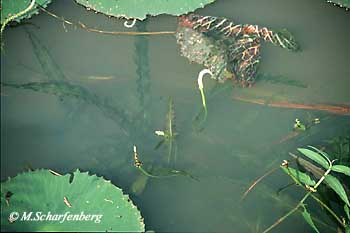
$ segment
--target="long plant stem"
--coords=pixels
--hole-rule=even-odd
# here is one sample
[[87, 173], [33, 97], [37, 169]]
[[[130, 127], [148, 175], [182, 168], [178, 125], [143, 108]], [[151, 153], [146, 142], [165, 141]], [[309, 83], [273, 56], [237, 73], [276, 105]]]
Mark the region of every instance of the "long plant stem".
[[74, 23], [70, 21], [66, 20], [66, 19], [51, 12], [47, 10], [40, 6], [39, 7], [42, 11], [55, 18], [61, 21], [70, 25], [77, 26], [89, 32], [93, 32], [98, 33], [109, 35], [125, 35], [136, 36], [155, 35], [173, 35], [177, 32], [173, 31], [167, 31], [149, 32], [131, 32], [111, 31], [107, 31], [94, 28], [91, 28], [87, 26], [83, 23], [82, 22]]
[[291, 103], [286, 101], [276, 102], [267, 102], [263, 99], [249, 98], [238, 96], [234, 96], [233, 99], [236, 100], [255, 104], [264, 105], [270, 107], [284, 108], [297, 109], [313, 110], [320, 111], [324, 111], [336, 114], [345, 115], [350, 115], [350, 106], [346, 106], [326, 105], [312, 105], [295, 103]]
[[178, 176], [178, 174], [165, 175], [161, 176], [154, 175], [150, 173], [144, 169], [142, 168], [144, 167], [138, 167], [139, 170], [145, 175], [152, 178], [166, 178]]
[[[312, 195], [312, 191], [310, 189], [307, 194], [303, 197], [295, 207], [286, 214], [278, 219], [277, 221], [265, 230], [264, 229], [263, 233], [267, 233], [268, 232], [285, 220], [288, 217], [296, 211], [299, 207], [303, 205], [305, 200], [311, 195]], [[327, 170], [319, 180], [313, 188], [316, 190], [320, 184], [324, 181], [325, 177], [330, 173], [332, 166], [332, 162], [329, 163], [329, 167]], [[294, 179], [292, 180], [298, 180], [292, 175], [289, 171], [289, 175]], [[289, 170], [287, 166], [288, 172]]]
[[275, 167], [269, 170], [264, 174], [254, 181], [244, 193], [242, 196], [241, 201], [243, 201], [251, 190], [262, 180], [266, 177], [273, 173], [274, 172], [280, 167], [278, 166], [276, 167]]
[[338, 223], [344, 227], [345, 227], [345, 226], [342, 220], [337, 216], [335, 212], [331, 209], [321, 200], [317, 197], [315, 195], [311, 194], [311, 197], [317, 202], [324, 208], [335, 218]]
[[282, 222], [288, 217], [296, 211], [297, 211], [300, 206], [304, 204], [302, 203], [311, 195], [311, 191], [309, 191], [301, 200], [296, 206], [296, 207], [291, 210], [286, 214], [280, 218], [273, 224], [270, 227], [263, 231], [263, 233], [267, 233], [268, 232], [272, 229], [278, 225]]
[[[343, 222], [331, 208], [329, 207], [321, 200], [313, 194], [311, 194], [311, 197], [317, 202], [331, 214], [341, 226], [345, 227], [344, 223]], [[299, 180], [295, 178], [292, 174], [289, 174], [290, 176], [298, 186], [303, 187], [305, 191], [306, 189]], [[298, 157], [291, 153], [290, 154], [296, 157]]]

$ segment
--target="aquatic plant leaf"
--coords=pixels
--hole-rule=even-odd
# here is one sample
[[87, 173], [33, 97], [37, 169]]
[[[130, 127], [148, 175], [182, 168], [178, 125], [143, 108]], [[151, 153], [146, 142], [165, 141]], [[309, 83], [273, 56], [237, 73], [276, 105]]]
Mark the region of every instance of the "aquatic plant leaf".
[[307, 157], [315, 162], [319, 164], [326, 169], [328, 169], [330, 165], [328, 163], [326, 159], [321, 155], [320, 154], [308, 149], [302, 148], [298, 148], [299, 153], [300, 152]]
[[[11, 231], [52, 231], [56, 232], [77, 231], [99, 231], [142, 232], [146, 229], [139, 211], [129, 198], [128, 195], [123, 194], [122, 190], [103, 178], [95, 175], [90, 175], [86, 172], [81, 172], [77, 170], [72, 174], [61, 175], [53, 173], [45, 169], [41, 169], [32, 172], [28, 172], [19, 174], [14, 178], [10, 178], [1, 184], [1, 196], [4, 197], [8, 192], [12, 193], [7, 202], [1, 202], [1, 224], [2, 230]], [[35, 217], [37, 211], [47, 215], [65, 214], [66, 213], [78, 216], [82, 214], [89, 215], [102, 215], [99, 220], [93, 221], [30, 221], [22, 221], [18, 220], [10, 223], [8, 219], [11, 212], [18, 212], [20, 216], [25, 212], [29, 215], [30, 211], [34, 214], [30, 217]]]
[[158, 142], [154, 149], [156, 150], [160, 148], [164, 143], [164, 142], [167, 140], [163, 139], [162, 140]]
[[333, 3], [333, 4], [343, 8], [349, 9], [350, 7], [350, 0], [327, 0], [327, 2]]
[[349, 200], [346, 192], [340, 181], [335, 177], [331, 175], [327, 175], [325, 178], [325, 182], [329, 185], [327, 186], [331, 187], [338, 195], [346, 204], [346, 205], [350, 206]]
[[0, 84], [6, 87], [11, 87], [20, 89], [31, 90], [44, 93], [55, 95], [59, 97], [66, 97], [75, 98], [83, 101], [90, 104], [93, 104], [99, 108], [103, 114], [116, 122], [127, 132], [132, 132], [135, 126], [130, 119], [132, 119], [122, 106], [116, 106], [116, 103], [111, 104], [107, 99], [96, 95], [89, 91], [88, 89], [81, 86], [62, 81], [50, 81], [48, 82], [32, 82], [21, 84], [2, 83]]
[[174, 103], [171, 97], [169, 97], [168, 104], [168, 111], [166, 115], [166, 126], [165, 128], [167, 132], [170, 135], [168, 136], [172, 138], [174, 137], [175, 117]]
[[282, 75], [275, 75], [263, 73], [258, 73], [256, 76], [256, 81], [259, 82], [265, 82], [275, 84], [279, 84], [297, 87], [302, 88], [307, 88], [308, 86], [301, 81], [297, 80], [289, 79], [289, 78]]
[[[10, 17], [24, 10], [30, 5], [31, 1], [32, 0], [15, 0], [17, 1], [11, 0], [2, 0], [1, 3], [1, 24], [2, 24]], [[51, 3], [51, 0], [36, 0], [33, 8], [23, 15], [20, 16], [14, 19], [14, 21], [20, 22], [21, 20], [26, 19], [31, 17], [35, 14], [39, 14], [39, 10], [38, 5], [42, 7], [46, 8], [49, 3]]]
[[[138, 36], [134, 38], [135, 40], [134, 45], [135, 47], [134, 60], [136, 67], [136, 73], [137, 77], [136, 81], [137, 95], [139, 103], [139, 107], [138, 118], [140, 126], [140, 131], [141, 129], [145, 133], [149, 130], [151, 122], [151, 114], [149, 110], [151, 106], [151, 96], [150, 92], [151, 86], [150, 70], [149, 63], [149, 38], [146, 36]], [[148, 22], [144, 21], [136, 24], [136, 30], [142, 32], [146, 31]]]
[[[225, 18], [212, 16], [204, 16], [193, 14], [183, 16], [179, 17], [179, 23], [176, 38], [181, 47], [181, 53], [191, 61], [202, 64], [212, 71], [214, 78], [220, 81], [224, 81], [228, 78], [232, 78], [239, 82], [242, 86], [250, 86], [254, 83], [260, 60], [260, 49], [261, 41], [266, 41], [292, 51], [299, 51], [299, 46], [293, 36], [287, 30], [273, 31], [257, 25], [237, 24]], [[190, 28], [196, 31], [196, 33], [184, 28]]]
[[144, 20], [148, 14], [149, 15], [154, 16], [162, 14], [168, 14], [177, 16], [191, 12], [199, 8], [202, 8], [206, 5], [215, 1], [216, 0], [178, 0], [174, 1], [164, 0], [76, 0], [76, 2], [84, 6], [88, 9], [91, 9], [109, 16], [131, 18], [142, 20]]
[[38, 61], [42, 70], [46, 76], [47, 80], [56, 81], [67, 81], [67, 79], [63, 72], [59, 66], [54, 59], [49, 50], [40, 40], [35, 34], [25, 27], [23, 27], [29, 38], [32, 45], [34, 54]]
[[242, 86], [246, 86], [250, 84], [254, 83], [256, 76], [261, 57], [260, 52], [260, 41], [258, 38], [244, 37], [236, 40], [228, 49], [229, 53], [228, 58], [230, 67], [228, 68], [235, 74], [235, 78], [241, 82]]
[[316, 179], [320, 179], [323, 175], [325, 172], [325, 170], [315, 165], [307, 160], [304, 159], [299, 156], [297, 156], [291, 153], [289, 153], [296, 161], [298, 165], [302, 166], [303, 168], [314, 175]]
[[336, 165], [332, 166], [331, 170], [337, 172], [342, 173], [348, 176], [350, 176], [350, 167], [349, 167], [342, 165]]
[[158, 167], [152, 167], [152, 171], [151, 169], [152, 175], [154, 175], [160, 177], [164, 177], [181, 176], [185, 176], [193, 179], [198, 181], [198, 179], [194, 177], [194, 176], [187, 172], [183, 170], [177, 170], [172, 168]]
[[287, 167], [281, 167], [284, 172], [289, 175], [296, 179], [300, 182], [306, 185], [311, 186], [313, 186], [317, 183], [308, 175], [307, 174], [295, 169], [290, 167], [286, 168]]
[[344, 206], [344, 210], [349, 221], [350, 221], [350, 212], [349, 208], [346, 204]]
[[132, 193], [134, 193], [136, 195], [141, 195], [146, 187], [149, 179], [149, 177], [141, 174], [137, 176], [136, 180], [132, 183], [131, 188]]
[[258, 25], [243, 24], [239, 24], [226, 18], [213, 16], [203, 16], [194, 14], [190, 14], [186, 16], [182, 16], [187, 26], [197, 30], [206, 34], [206, 35], [224, 39], [241, 39], [248, 38], [251, 40], [256, 40], [254, 39], [262, 40], [292, 51], [299, 51], [300, 47], [293, 36], [289, 31], [285, 29], [279, 30], [271, 30], [266, 27], [261, 27]]
[[303, 210], [302, 215], [305, 221], [312, 227], [315, 232], [320, 233], [313, 221], [310, 214], [307, 210], [304, 204], [303, 206], [304, 212]]

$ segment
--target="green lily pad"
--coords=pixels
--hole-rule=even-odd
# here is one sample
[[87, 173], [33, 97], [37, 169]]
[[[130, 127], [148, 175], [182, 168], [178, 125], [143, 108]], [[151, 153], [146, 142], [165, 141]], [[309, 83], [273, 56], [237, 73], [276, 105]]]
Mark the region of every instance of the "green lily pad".
[[[1, 3], [1, 24], [2, 24], [10, 17], [24, 10], [30, 5], [31, 1], [32, 0], [2, 0]], [[47, 6], [51, 1], [52, 0], [36, 0], [33, 8], [23, 15], [19, 16], [13, 20], [19, 22], [23, 19], [29, 18], [33, 16], [35, 14], [39, 14], [39, 10], [38, 5], [42, 7], [46, 8]]]
[[84, 6], [88, 9], [91, 9], [109, 16], [131, 18], [135, 19], [144, 20], [148, 14], [154, 16], [162, 14], [168, 14], [177, 16], [191, 12], [198, 8], [202, 8], [206, 5], [215, 1], [216, 0], [169, 0], [105, 0], [76, 0], [76, 2]]
[[83, 232], [96, 231], [144, 232], [145, 229], [142, 217], [136, 206], [132, 203], [127, 195], [123, 194], [122, 190], [114, 185], [109, 181], [95, 175], [90, 175], [86, 172], [76, 171], [72, 174], [61, 175], [55, 174], [48, 170], [42, 169], [20, 174], [13, 178], [10, 178], [1, 184], [1, 223], [2, 230], [9, 231], [54, 231], [58, 232], [73, 231], [78, 231]]

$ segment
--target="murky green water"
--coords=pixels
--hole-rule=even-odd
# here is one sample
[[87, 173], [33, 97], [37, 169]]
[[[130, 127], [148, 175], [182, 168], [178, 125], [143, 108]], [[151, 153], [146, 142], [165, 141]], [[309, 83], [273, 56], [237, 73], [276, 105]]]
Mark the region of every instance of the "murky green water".
[[[49, 168], [65, 174], [77, 168], [101, 175], [109, 179], [129, 193], [144, 217], [147, 229], [158, 231], [187, 232], [260, 232], [295, 205], [303, 193], [292, 188], [279, 195], [275, 195], [277, 189], [290, 182], [289, 178], [281, 173], [276, 173], [267, 179], [251, 193], [244, 202], [240, 202], [243, 192], [255, 178], [288, 157], [288, 152], [307, 145], [323, 145], [328, 138], [349, 134], [350, 126], [349, 117], [322, 112], [268, 107], [233, 100], [233, 95], [247, 93], [251, 96], [311, 104], [350, 104], [350, 54], [350, 40], [349, 13], [320, 0], [300, 1], [220, 0], [197, 12], [200, 14], [224, 16], [241, 23], [259, 24], [273, 28], [288, 28], [301, 44], [303, 52], [293, 53], [267, 44], [263, 45], [260, 71], [270, 74], [281, 75], [304, 83], [307, 88], [258, 81], [252, 89], [227, 88], [214, 95], [215, 82], [211, 80], [205, 80], [205, 87], [207, 91], [209, 115], [204, 130], [200, 132], [193, 130], [192, 121], [201, 109], [200, 96], [196, 86], [197, 73], [204, 67], [190, 63], [180, 55], [175, 37], [170, 35], [145, 37], [113, 36], [91, 33], [66, 25], [66, 31], [61, 22], [42, 13], [28, 21], [35, 25], [20, 26], [5, 30], [5, 50], [2, 56], [1, 82], [20, 83], [54, 80], [57, 76], [85, 90], [83, 97], [79, 99], [8, 87], [1, 89], [1, 180], [14, 175], [28, 167], [37, 168]], [[187, 171], [200, 180], [195, 181], [187, 177], [177, 177], [165, 179], [149, 179], [145, 188], [140, 195], [133, 194], [131, 186], [141, 174], [133, 165], [132, 147], [135, 143], [138, 147], [139, 155], [144, 162]], [[99, 14], [91, 13], [71, 1], [56, 1], [48, 9], [71, 20], [107, 30], [124, 31], [121, 20], [111, 19]], [[164, 128], [169, 96], [174, 100], [177, 139], [177, 161], [167, 164], [167, 147], [154, 148], [160, 139], [153, 132]], [[47, 75], [38, 60], [30, 35], [46, 50], [62, 72], [51, 76]], [[309, 117], [321, 118], [321, 123], [292, 139], [279, 143], [285, 137], [291, 133], [295, 117], [305, 121]], [[161, 16], [148, 19], [147, 31], [176, 30], [176, 17]], [[275, 232], [311, 232], [299, 215], [294, 215], [278, 227]], [[319, 208], [315, 206], [314, 211], [322, 218]], [[120, 112], [128, 114], [121, 122]], [[333, 230], [324, 226], [325, 232]], [[94, 101], [95, 95], [102, 101]]]

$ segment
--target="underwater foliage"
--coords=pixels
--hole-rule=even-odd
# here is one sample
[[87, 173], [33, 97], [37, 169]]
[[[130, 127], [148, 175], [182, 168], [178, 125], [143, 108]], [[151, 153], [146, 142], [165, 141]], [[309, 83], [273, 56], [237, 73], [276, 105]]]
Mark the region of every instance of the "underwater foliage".
[[346, 9], [347, 11], [350, 7], [350, 0], [327, 0], [327, 2], [331, 3], [338, 6]]
[[58, 81], [67, 81], [67, 79], [62, 70], [54, 59], [49, 50], [40, 40], [37, 36], [26, 27], [23, 27], [31, 43], [33, 50], [34, 53], [37, 60], [40, 65], [41, 69], [46, 76], [47, 80]]
[[191, 12], [199, 8], [202, 8], [206, 5], [215, 1], [216, 0], [190, 0], [192, 1], [184, 0], [169, 1], [167, 0], [76, 0], [76, 2], [86, 7], [87, 9], [91, 9], [109, 16], [131, 18], [136, 19], [143, 20], [149, 15], [154, 16], [162, 14], [168, 14], [177, 16]]
[[168, 103], [168, 111], [166, 115], [165, 131], [158, 130], [154, 132], [156, 135], [162, 138], [160, 142], [156, 145], [155, 149], [158, 149], [164, 142], [168, 147], [168, 164], [170, 163], [171, 159], [172, 158], [173, 158], [173, 162], [176, 163], [177, 151], [177, 144], [175, 139], [176, 139], [177, 134], [175, 131], [175, 115], [174, 104], [172, 98], [169, 98]]
[[20, 89], [30, 90], [43, 93], [54, 95], [60, 98], [64, 97], [73, 98], [83, 101], [86, 103], [92, 104], [99, 108], [104, 115], [119, 124], [119, 125], [125, 132], [129, 137], [131, 131], [132, 133], [135, 126], [132, 122], [133, 118], [129, 114], [123, 107], [119, 106], [115, 103], [111, 103], [106, 97], [101, 97], [96, 95], [86, 88], [78, 85], [63, 81], [49, 81], [47, 82], [32, 82], [20, 84], [4, 83], [0, 83], [5, 87], [10, 87]]
[[[344, 208], [344, 212], [346, 212], [350, 205], [349, 198], [349, 186], [346, 181], [350, 174], [350, 167], [341, 164], [336, 160], [330, 160], [330, 156], [325, 152], [311, 146], [308, 148], [298, 148], [298, 151], [312, 162], [290, 153], [290, 154], [296, 161], [299, 167], [296, 169], [292, 168], [286, 160], [281, 167], [283, 171], [287, 174], [294, 180], [296, 184], [303, 186], [307, 192], [303, 199], [299, 203], [297, 207], [303, 207], [304, 211], [302, 215], [306, 222], [317, 232], [319, 232], [316, 226], [311, 219], [311, 215], [307, 210], [304, 201], [310, 196], [319, 203], [322, 207], [331, 217], [338, 224], [345, 230], [349, 230], [349, 221], [341, 220], [339, 216], [339, 207]], [[327, 189], [333, 190], [342, 201], [333, 200], [333, 204], [330, 204], [331, 197], [326, 194], [328, 194]], [[288, 217], [292, 212], [288, 212], [290, 213], [284, 217]]]
[[216, 80], [222, 82], [227, 79], [231, 78], [232, 75], [226, 68], [228, 64], [225, 58], [225, 47], [221, 44], [216, 44], [214, 39], [205, 36], [201, 33], [191, 28], [179, 25], [176, 35], [177, 41], [180, 46], [180, 51], [182, 56], [186, 57], [191, 62], [202, 64], [209, 69], [210, 69], [213, 74], [212, 77]]
[[[50, 170], [39, 169], [34, 171], [18, 174], [15, 178], [10, 178], [1, 184], [1, 224], [2, 230], [11, 231], [82, 231], [143, 232], [145, 229], [144, 223], [140, 213], [134, 204], [130, 200], [128, 195], [123, 194], [122, 190], [103, 178], [77, 170], [72, 174], [61, 175]], [[98, 215], [94, 217], [90, 217], [91, 221], [71, 221], [63, 220], [63, 216], [58, 220], [58, 215], [63, 215], [67, 212], [71, 215], [71, 219], [78, 218], [81, 214], [90, 215]], [[38, 220], [26, 221], [20, 221], [23, 216], [32, 219], [36, 218], [36, 212], [42, 212], [41, 218], [46, 219], [50, 217], [57, 221], [42, 221]], [[19, 215], [11, 214], [16, 211]]]
[[[23, 11], [31, 4], [32, 0], [2, 0], [1, 3], [1, 24], [4, 24], [10, 17], [14, 16]], [[35, 0], [35, 3], [33, 7], [28, 11], [23, 14], [19, 14], [19, 15], [11, 20], [19, 22], [24, 19], [26, 19], [31, 17], [35, 14], [39, 14], [39, 9], [38, 7], [39, 5], [44, 8], [48, 7], [46, 6], [52, 1], [50, 0]]]
[[[151, 104], [151, 96], [150, 92], [151, 86], [149, 60], [149, 38], [146, 36], [139, 36], [135, 38], [135, 43], [134, 41], [135, 49], [134, 60], [136, 67], [136, 73], [137, 77], [136, 82], [137, 90], [137, 94], [139, 102], [139, 113], [140, 117], [139, 118], [141, 126], [144, 131], [147, 131], [149, 127], [151, 119], [150, 113], [148, 110]], [[148, 21], [144, 21], [137, 24], [136, 23], [136, 27], [137, 31], [146, 31]]]
[[214, 74], [213, 78], [220, 81], [224, 81], [231, 78], [237, 81], [243, 86], [249, 86], [254, 83], [261, 57], [260, 52], [261, 41], [265, 41], [292, 51], [299, 51], [299, 46], [293, 36], [286, 30], [273, 31], [265, 27], [260, 27], [257, 25], [237, 24], [225, 18], [210, 16], [203, 16], [192, 14], [180, 17], [176, 37], [181, 49], [181, 53], [192, 62], [202, 64]]

